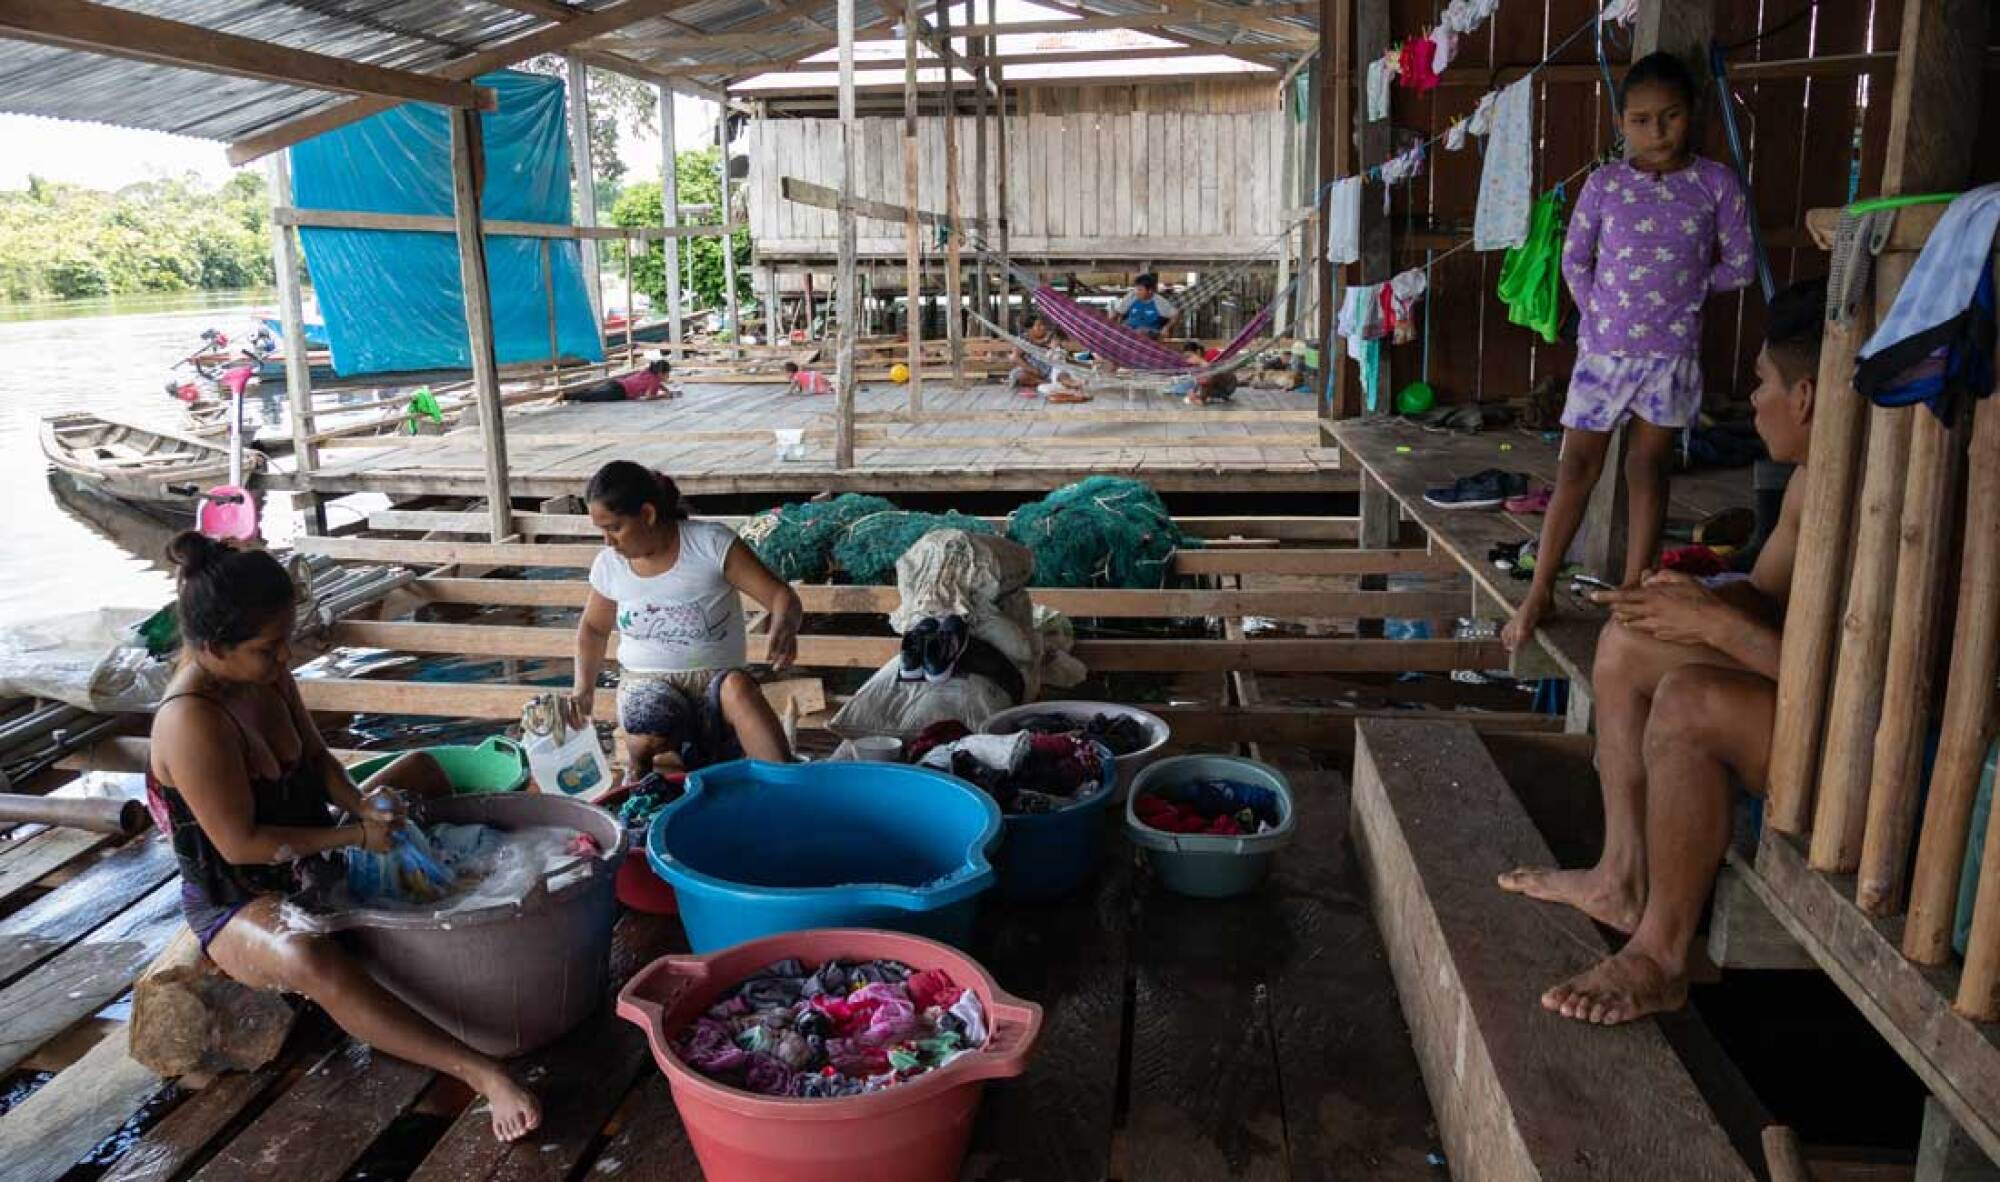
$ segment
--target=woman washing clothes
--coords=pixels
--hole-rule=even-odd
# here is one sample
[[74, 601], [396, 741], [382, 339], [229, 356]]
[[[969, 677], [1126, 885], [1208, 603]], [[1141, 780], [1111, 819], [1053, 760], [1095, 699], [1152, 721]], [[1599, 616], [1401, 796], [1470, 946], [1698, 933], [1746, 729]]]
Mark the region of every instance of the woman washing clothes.
[[655, 768], [656, 757], [689, 768], [742, 756], [772, 762], [790, 762], [791, 754], [783, 728], [746, 666], [745, 625], [739, 595], [748, 595], [769, 613], [768, 658], [773, 670], [784, 670], [794, 658], [803, 609], [793, 589], [774, 575], [726, 525], [690, 520], [673, 480], [630, 461], [614, 461], [596, 472], [587, 489], [588, 514], [607, 542], [590, 571], [591, 590], [577, 633], [573, 705], [587, 719], [612, 632], [620, 636], [618, 710], [628, 758], [628, 777], [637, 780]]
[[310, 859], [342, 849], [386, 852], [403, 813], [395, 788], [421, 796], [450, 791], [440, 767], [425, 754], [405, 755], [357, 788], [330, 752], [311, 720], [290, 671], [289, 639], [294, 625], [295, 591], [286, 570], [266, 552], [235, 549], [191, 531], [176, 536], [167, 554], [177, 571], [177, 610], [183, 646], [181, 661], [155, 715], [147, 775], [148, 806], [177, 856], [185, 918], [211, 959], [232, 978], [252, 987], [301, 994], [322, 1007], [346, 1033], [378, 1050], [453, 1076], [488, 1100], [496, 1137], [515, 1140], [539, 1125], [540, 1103], [496, 1062], [453, 1039], [382, 988], [330, 937], [286, 930], [278, 910]]

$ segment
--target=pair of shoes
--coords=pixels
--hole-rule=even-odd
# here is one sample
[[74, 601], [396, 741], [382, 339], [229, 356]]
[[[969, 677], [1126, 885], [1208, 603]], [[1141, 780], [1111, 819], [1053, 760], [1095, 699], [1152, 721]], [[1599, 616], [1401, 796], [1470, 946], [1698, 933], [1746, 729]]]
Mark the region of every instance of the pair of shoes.
[[1507, 498], [1502, 507], [1511, 514], [1546, 514], [1550, 500], [1556, 496], [1556, 490], [1543, 484], [1530, 492]]
[[969, 631], [963, 616], [952, 615], [943, 617], [928, 617], [917, 622], [903, 637], [898, 680], [905, 682], [924, 681], [936, 683], [946, 680], [952, 675], [970, 640]]
[[1524, 474], [1496, 469], [1487, 469], [1469, 476], [1459, 478], [1450, 485], [1429, 489], [1424, 493], [1424, 500], [1433, 506], [1444, 509], [1479, 509], [1500, 507], [1508, 498], [1521, 496], [1527, 492], [1529, 481]]

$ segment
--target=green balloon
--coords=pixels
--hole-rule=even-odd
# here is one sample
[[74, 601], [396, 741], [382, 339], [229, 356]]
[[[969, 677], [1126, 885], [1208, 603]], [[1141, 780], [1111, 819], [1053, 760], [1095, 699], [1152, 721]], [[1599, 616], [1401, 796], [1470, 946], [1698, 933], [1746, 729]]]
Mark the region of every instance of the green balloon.
[[1408, 385], [1396, 395], [1395, 404], [1397, 412], [1406, 415], [1420, 414], [1431, 409], [1435, 403], [1435, 392], [1427, 382], [1419, 380]]

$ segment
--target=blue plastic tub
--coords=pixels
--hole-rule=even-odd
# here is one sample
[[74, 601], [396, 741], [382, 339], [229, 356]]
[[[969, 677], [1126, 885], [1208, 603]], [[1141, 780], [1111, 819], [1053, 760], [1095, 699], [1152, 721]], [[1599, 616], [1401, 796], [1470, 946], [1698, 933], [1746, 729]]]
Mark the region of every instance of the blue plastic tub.
[[993, 860], [999, 875], [998, 894], [1012, 902], [1051, 902], [1075, 890], [1089, 875], [1099, 859], [1104, 833], [1103, 815], [1115, 795], [1118, 779], [1114, 757], [1101, 743], [1096, 745], [1104, 769], [1098, 785], [1081, 793], [1071, 806], [1052, 813], [1005, 816], [1004, 838]]
[[703, 954], [762, 936], [819, 928], [885, 928], [913, 933], [963, 946], [969, 940], [978, 898], [997, 877], [986, 856], [1002, 829], [998, 806], [984, 792], [951, 776], [921, 768], [887, 764], [842, 762], [780, 765], [745, 760], [714, 766], [688, 776], [684, 795], [660, 811], [647, 834], [647, 857], [654, 870], [674, 888], [691, 950]]

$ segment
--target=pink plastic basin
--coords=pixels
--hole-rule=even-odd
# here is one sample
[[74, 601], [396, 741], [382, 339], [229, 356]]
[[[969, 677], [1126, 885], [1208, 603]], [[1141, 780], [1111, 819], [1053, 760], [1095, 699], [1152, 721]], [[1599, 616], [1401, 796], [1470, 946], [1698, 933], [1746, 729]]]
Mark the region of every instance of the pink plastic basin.
[[[830, 929], [778, 934], [702, 956], [670, 956], [655, 961], [632, 979], [618, 995], [618, 1014], [644, 1029], [708, 1182], [949, 1182], [957, 1178], [986, 1080], [1022, 1074], [1042, 1023], [1041, 1007], [1006, 994], [977, 962], [945, 944], [902, 933], [860, 929]], [[812, 968], [832, 959], [896, 959], [918, 970], [943, 969], [957, 985], [975, 990], [986, 1010], [990, 1031], [987, 1046], [901, 1086], [863, 1096], [835, 1099], [798, 1099], [761, 1096], [709, 1080], [681, 1061], [671, 1045], [675, 1035], [731, 988], [771, 964], [794, 956]]]

